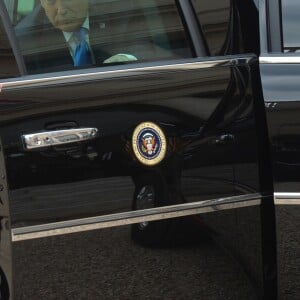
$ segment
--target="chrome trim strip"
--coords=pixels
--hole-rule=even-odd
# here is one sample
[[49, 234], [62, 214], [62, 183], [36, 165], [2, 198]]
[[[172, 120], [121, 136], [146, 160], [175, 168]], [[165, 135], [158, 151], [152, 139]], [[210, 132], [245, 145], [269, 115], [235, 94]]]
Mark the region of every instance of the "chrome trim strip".
[[260, 64], [300, 64], [300, 55], [299, 57], [293, 56], [260, 56], [259, 59]]
[[280, 193], [274, 193], [274, 201], [275, 205], [300, 205], [300, 193], [294, 192], [295, 193], [291, 193], [285, 192], [287, 193], [282, 192]]
[[142, 222], [194, 215], [223, 210], [261, 205], [261, 196], [260, 194], [255, 193], [246, 195], [215, 199], [205, 201], [201, 201], [193, 203], [188, 203], [163, 207], [108, 215], [65, 221], [53, 223], [15, 228], [12, 229], [12, 241], [15, 242], [19, 241], [46, 237], [73, 233], [126, 225]]
[[[232, 65], [248, 63], [254, 58], [250, 56], [241, 56], [237, 57], [233, 56], [226, 59], [212, 59], [212, 58], [201, 61], [193, 62], [168, 64], [164, 65], [132, 68], [125, 69], [111, 70], [91, 71], [90, 69], [84, 70], [80, 73], [77, 73], [58, 76], [47, 74], [50, 77], [39, 78], [36, 76], [32, 76], [37, 78], [31, 78], [18, 80], [14, 79], [10, 79], [1, 83], [2, 90], [13, 88], [19, 88], [31, 86], [40, 86], [46, 84], [47, 86], [65, 83], [65, 81], [71, 82], [95, 80], [105, 78], [109, 75], [111, 77], [119, 77], [131, 75], [140, 76], [144, 72], [164, 72], [185, 71], [205, 68], [209, 68], [226, 65]], [[60, 72], [59, 74], [64, 72]]]
[[300, 200], [300, 192], [275, 192], [274, 194], [275, 198], [288, 199], [296, 199]]

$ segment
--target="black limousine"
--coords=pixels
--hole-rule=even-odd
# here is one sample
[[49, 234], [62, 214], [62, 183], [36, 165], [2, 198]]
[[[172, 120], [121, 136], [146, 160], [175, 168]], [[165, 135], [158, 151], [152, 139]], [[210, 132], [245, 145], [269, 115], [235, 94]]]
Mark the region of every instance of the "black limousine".
[[0, 298], [5, 300], [88, 299], [164, 299], [169, 300], [300, 299], [300, 0], [0, 0]]

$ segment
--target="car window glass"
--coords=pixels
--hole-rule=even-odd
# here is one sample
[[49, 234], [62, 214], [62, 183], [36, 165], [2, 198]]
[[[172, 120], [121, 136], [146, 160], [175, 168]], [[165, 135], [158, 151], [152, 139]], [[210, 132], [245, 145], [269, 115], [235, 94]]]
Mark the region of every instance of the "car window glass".
[[[19, 71], [16, 60], [7, 35], [4, 28], [2, 21], [0, 19], [0, 78], [6, 78], [20, 76]], [[1, 91], [1, 86], [0, 89]]]
[[187, 37], [177, 9], [175, 0], [91, 0], [19, 0], [5, 1], [8, 12], [15, 30], [18, 42], [28, 73], [33, 74], [99, 66], [137, 62], [142, 62], [191, 57], [192, 55]]
[[299, 29], [300, 7], [300, 0], [282, 0], [282, 20], [283, 38], [283, 42], [284, 52], [300, 52], [300, 40]]
[[227, 32], [228, 32], [230, 20], [230, 0], [192, 0], [193, 5], [201, 26], [202, 31], [206, 41], [210, 54], [214, 56], [224, 54], [224, 47], [226, 47]]

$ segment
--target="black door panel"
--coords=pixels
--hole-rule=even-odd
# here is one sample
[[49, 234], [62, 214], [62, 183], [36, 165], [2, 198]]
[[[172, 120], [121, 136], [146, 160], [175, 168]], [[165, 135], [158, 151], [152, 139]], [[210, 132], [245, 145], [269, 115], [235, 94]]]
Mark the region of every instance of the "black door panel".
[[[7, 113], [10, 119], [2, 128], [2, 138], [7, 164], [9, 182], [11, 189], [12, 224], [39, 219], [40, 214], [34, 208], [38, 206], [48, 221], [57, 221], [71, 218], [98, 215], [115, 212], [130, 211], [133, 196], [134, 182], [141, 174], [150, 173], [158, 174], [169, 190], [180, 180], [180, 168], [184, 172], [193, 173], [193, 177], [201, 177], [201, 168], [212, 173], [214, 185], [204, 184], [207, 199], [215, 197], [211, 190], [216, 190], [215, 182], [220, 182], [219, 196], [234, 195], [233, 168], [232, 156], [224, 163], [219, 154], [227, 148], [227, 153], [234, 149], [234, 142], [228, 145], [218, 144], [216, 134], [222, 135], [222, 127], [215, 132], [211, 129], [207, 133], [203, 131], [210, 117], [223, 100], [226, 87], [231, 83], [231, 65], [212, 68], [207, 68], [200, 63], [198, 67], [188, 71], [174, 69], [172, 73], [163, 71], [156, 73], [151, 70], [140, 71], [139, 80], [135, 78], [136, 69], [124, 76], [121, 72], [122, 79], [108, 77], [81, 83], [64, 80], [64, 85], [49, 84], [48, 86], [36, 86], [30, 82], [23, 87], [9, 88], [3, 91], [1, 96], [6, 99], [26, 99], [27, 105], [13, 114]], [[160, 125], [168, 139], [168, 147], [165, 160], [159, 165], [149, 168], [138, 163], [132, 151], [131, 139], [134, 128], [139, 124], [150, 120]], [[53, 146], [30, 151], [24, 149], [21, 135], [77, 127], [93, 127], [99, 129], [99, 136], [93, 140], [57, 146]], [[106, 191], [110, 191], [110, 185], [118, 199], [118, 193], [122, 194], [120, 205], [116, 207], [113, 195], [105, 196]], [[51, 211], [57, 200], [61, 205], [60, 212], [56, 217], [54, 212], [47, 214], [47, 209]], [[88, 184], [90, 193], [86, 194], [82, 203], [79, 196]], [[186, 196], [177, 184], [176, 192], [179, 198]], [[202, 189], [199, 185], [195, 192], [200, 195]], [[53, 193], [55, 189], [61, 195], [57, 198]], [[64, 206], [69, 207], [64, 216]], [[201, 151], [203, 155], [198, 156], [197, 151]], [[78, 197], [70, 197], [74, 193]], [[19, 114], [24, 115], [19, 120]], [[159, 79], [160, 84], [155, 85]]]
[[[276, 63], [272, 64], [268, 63], [261, 64], [262, 81], [265, 98], [266, 113], [270, 143], [270, 148], [274, 189], [274, 202], [275, 206], [274, 211], [276, 226], [278, 285], [278, 296], [282, 298], [295, 299], [299, 296], [299, 247], [297, 246], [299, 239], [299, 153], [299, 64], [296, 57], [291, 57], [295, 62], [291, 64], [281, 63]], [[283, 59], [288, 57], [278, 57], [279, 60]]]
[[[2, 141], [9, 188], [10, 221], [12, 232], [12, 265], [14, 292], [15, 299], [22, 299], [20, 291], [46, 299], [58, 299], [62, 293], [61, 286], [67, 286], [66, 297], [83, 299], [98, 296], [115, 298], [110, 287], [112, 278], [106, 280], [108, 269], [112, 275], [111, 266], [120, 262], [120, 256], [133, 250], [124, 250], [108, 259], [107, 266], [99, 273], [93, 263], [99, 265], [106, 256], [103, 251], [114, 252], [123, 241], [139, 249], [142, 260], [153, 260], [151, 247], [168, 247], [167, 272], [175, 276], [169, 263], [176, 252], [172, 247], [182, 245], [190, 245], [189, 251], [195, 251], [194, 244], [206, 239], [208, 233], [217, 231], [230, 241], [235, 235], [220, 229], [217, 219], [221, 220], [223, 215], [228, 228], [239, 226], [235, 208], [254, 205], [254, 209], [250, 210], [256, 225], [260, 223], [256, 202], [240, 199], [234, 205], [228, 200], [224, 206], [215, 203], [202, 211], [203, 215], [174, 219], [172, 213], [152, 218], [147, 210], [195, 203], [199, 205], [205, 200], [226, 199], [237, 195], [236, 181], [242, 181], [242, 177], [235, 178], [235, 169], [242, 160], [237, 143], [240, 135], [248, 130], [253, 131], [254, 122], [247, 122], [252, 115], [253, 103], [249, 73], [251, 61], [247, 58], [206, 62], [192, 60], [184, 64], [140, 68], [83, 75], [34, 79], [5, 83], [0, 98], [14, 104], [13, 109], [2, 107], [0, 131]], [[132, 149], [132, 135], [137, 125], [150, 121], [158, 125], [165, 134], [167, 143], [166, 155], [160, 163], [150, 167], [139, 162]], [[91, 127], [98, 129], [99, 135], [94, 139], [31, 150], [25, 148], [21, 135], [50, 131]], [[120, 273], [114, 272], [115, 281], [123, 285], [137, 285], [135, 281], [139, 276], [128, 277], [129, 282], [125, 282], [120, 268]], [[260, 251], [260, 244], [255, 242], [254, 248], [235, 243], [234, 252]], [[120, 226], [124, 222], [132, 226], [120, 236], [116, 233], [126, 227], [120, 227], [112, 231], [99, 228]], [[176, 289], [187, 298], [195, 298], [182, 287], [190, 287], [192, 282], [183, 281], [183, 286]], [[121, 289], [121, 298], [136, 294], [130, 289]], [[101, 235], [115, 231], [109, 243], [102, 240]], [[164, 293], [157, 291], [157, 297], [172, 299], [172, 293]], [[57, 278], [67, 276], [61, 285], [56, 282], [53, 269], [57, 270]], [[248, 299], [254, 298], [252, 290], [240, 292]], [[141, 276], [154, 271], [146, 264], [145, 269], [141, 269]], [[166, 280], [164, 284], [166, 290], [174, 286], [173, 280]], [[82, 291], [82, 285], [87, 281], [96, 283]], [[261, 265], [261, 257], [250, 260], [256, 265]], [[203, 292], [198, 286], [193, 292], [202, 297]], [[147, 285], [141, 284], [141, 289], [135, 293], [139, 296]], [[28, 281], [21, 280], [25, 272], [29, 272]], [[41, 275], [39, 281], [30, 276], [37, 273]], [[54, 253], [48, 256], [47, 249], [55, 248]], [[32, 287], [31, 292], [25, 288], [30, 281]], [[191, 230], [188, 234], [182, 231], [187, 227]], [[71, 256], [75, 258], [74, 264], [70, 265]], [[229, 288], [225, 287], [224, 293], [231, 293]], [[31, 252], [34, 258], [26, 259]], [[37, 261], [38, 256], [47, 260]], [[57, 259], [63, 253], [64, 260]], [[233, 265], [233, 273], [238, 274]], [[213, 212], [220, 209], [218, 215]], [[218, 235], [211, 234], [218, 240]], [[191, 269], [185, 272], [195, 272]], [[76, 284], [79, 279], [82, 284]], [[192, 240], [186, 241], [187, 236]]]
[[[106, 229], [96, 232], [89, 232], [77, 234], [23, 242], [15, 245], [15, 255], [20, 259], [15, 263], [16, 274], [15, 299], [135, 299], [194, 299], [200, 297], [206, 299], [257, 299], [247, 278], [237, 263], [218, 247], [206, 239], [194, 230], [195, 237], [191, 234], [193, 226], [188, 224], [187, 220], [181, 220], [180, 228], [185, 228], [185, 232], [177, 232], [173, 239], [173, 245], [165, 248], [144, 248], [133, 242], [130, 238], [130, 227], [126, 226]], [[181, 245], [179, 241], [180, 235], [185, 235], [184, 240], [181, 236]], [[189, 247], [182, 247], [183, 243], [189, 244]], [[38, 285], [32, 286], [32, 282], [38, 282]], [[28, 260], [29, 255], [32, 259]]]
[[[0, 58], [2, 80], [0, 89], [0, 298], [8, 300], [35, 299], [273, 299], [274, 267], [274, 250], [269, 242], [269, 198], [265, 197], [264, 173], [262, 169], [265, 152], [259, 142], [264, 141], [261, 102], [257, 57], [245, 53], [259, 53], [258, 36], [258, 12], [252, 1], [197, 0], [193, 1], [160, 0], [142, 1], [102, 0], [54, 1], [6, 0], [0, 3], [2, 40]], [[59, 8], [65, 13], [60, 23], [52, 19]], [[36, 148], [29, 149], [26, 138], [30, 137]], [[16, 79], [6, 79], [11, 76], [23, 76]]]

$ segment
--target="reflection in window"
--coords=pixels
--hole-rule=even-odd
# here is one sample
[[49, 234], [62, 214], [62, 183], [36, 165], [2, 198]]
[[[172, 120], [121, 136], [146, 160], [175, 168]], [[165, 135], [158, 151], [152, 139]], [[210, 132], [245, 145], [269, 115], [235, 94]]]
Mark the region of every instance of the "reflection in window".
[[206, 40], [209, 51], [212, 56], [218, 55], [222, 55], [223, 49], [225, 45], [230, 19], [230, 0], [192, 0], [193, 5], [199, 20], [204, 36]]
[[2, 23], [0, 20], [0, 78], [2, 78], [15, 77], [19, 75], [19, 72], [17, 64], [11, 47], [7, 36]]
[[[87, 0], [68, 0], [64, 1], [50, 0], [33, 0], [26, 2], [20, 0], [15, 2], [14, 11], [9, 11], [26, 65], [28, 73], [39, 73], [73, 69], [78, 68], [135, 62], [153, 61], [186, 57], [191, 57], [191, 53], [180, 17], [174, 0], [151, 0], [147, 1], [139, 0], [126, 1], [122, 0], [100, 0], [91, 2]], [[65, 14], [59, 14], [60, 9]]]
[[284, 52], [300, 52], [300, 37], [299, 32], [300, 4], [300, 0], [282, 0], [282, 18], [283, 40]]

